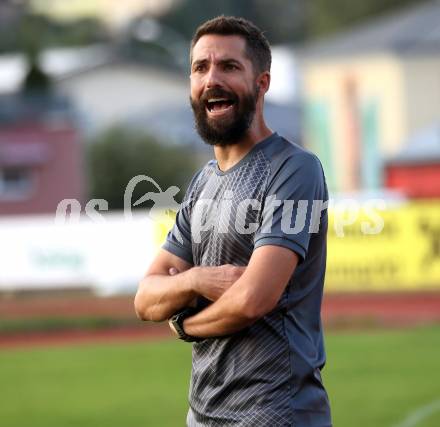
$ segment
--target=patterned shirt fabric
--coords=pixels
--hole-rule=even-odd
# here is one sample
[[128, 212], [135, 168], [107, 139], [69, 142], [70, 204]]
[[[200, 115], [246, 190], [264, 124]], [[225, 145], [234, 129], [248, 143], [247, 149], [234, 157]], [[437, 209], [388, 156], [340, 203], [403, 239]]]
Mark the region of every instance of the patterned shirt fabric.
[[[274, 310], [242, 330], [226, 337], [208, 338], [193, 344], [191, 377], [187, 426], [331, 427], [329, 403], [320, 372], [326, 362], [320, 314], [326, 263], [327, 208], [328, 194], [321, 163], [315, 155], [274, 133], [254, 146], [238, 163], [226, 171], [221, 171], [216, 161], [210, 161], [193, 177], [176, 218], [176, 223], [168, 235], [163, 248], [195, 266], [216, 266], [227, 264], [246, 266], [254, 250], [262, 245], [276, 245], [290, 249], [298, 255], [299, 262]], [[212, 302], [199, 296], [198, 307], [202, 309]]]

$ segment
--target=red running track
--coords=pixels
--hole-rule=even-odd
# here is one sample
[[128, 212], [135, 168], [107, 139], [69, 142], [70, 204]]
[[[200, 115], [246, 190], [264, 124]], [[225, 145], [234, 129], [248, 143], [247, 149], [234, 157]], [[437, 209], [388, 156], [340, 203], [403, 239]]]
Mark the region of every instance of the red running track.
[[[322, 316], [326, 329], [359, 329], [385, 327], [407, 327], [440, 323], [440, 293], [408, 293], [397, 294], [326, 294], [323, 301]], [[109, 316], [116, 318], [132, 318], [134, 322], [133, 297], [121, 297], [107, 298], [85, 297], [51, 298], [0, 298], [0, 319], [25, 319], [54, 317]], [[12, 334], [0, 334], [0, 348], [10, 348], [41, 345], [58, 345], [88, 343], [141, 341], [154, 340], [173, 337], [166, 324], [157, 325], [145, 322], [144, 327], [138, 324], [134, 327], [120, 327], [112, 329], [98, 330], [35, 332]]]

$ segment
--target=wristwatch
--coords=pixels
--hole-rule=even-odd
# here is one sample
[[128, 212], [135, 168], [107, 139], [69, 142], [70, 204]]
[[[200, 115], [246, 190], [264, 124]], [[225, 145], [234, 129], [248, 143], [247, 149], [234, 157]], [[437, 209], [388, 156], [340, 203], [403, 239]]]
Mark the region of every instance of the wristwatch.
[[169, 320], [169, 324], [172, 325], [177, 333], [179, 339], [188, 342], [198, 342], [204, 339], [197, 337], [186, 334], [183, 328], [183, 322], [186, 318], [191, 316], [197, 313], [199, 311], [193, 307], [188, 307], [174, 314]]

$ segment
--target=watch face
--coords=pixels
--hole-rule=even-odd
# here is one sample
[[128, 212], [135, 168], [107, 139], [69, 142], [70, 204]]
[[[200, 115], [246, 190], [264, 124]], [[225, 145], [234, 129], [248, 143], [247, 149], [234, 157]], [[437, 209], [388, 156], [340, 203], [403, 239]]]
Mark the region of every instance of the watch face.
[[177, 313], [170, 318], [170, 322], [172, 325], [175, 331], [177, 336], [181, 339], [188, 342], [196, 341], [199, 340], [186, 334], [183, 328], [183, 322], [188, 315], [192, 314], [190, 313], [192, 312], [187, 309], [183, 311], [178, 313]]
[[179, 335], [176, 329], [174, 322], [174, 321], [173, 317], [169, 319], [168, 323], [171, 330], [175, 335], [179, 336]]

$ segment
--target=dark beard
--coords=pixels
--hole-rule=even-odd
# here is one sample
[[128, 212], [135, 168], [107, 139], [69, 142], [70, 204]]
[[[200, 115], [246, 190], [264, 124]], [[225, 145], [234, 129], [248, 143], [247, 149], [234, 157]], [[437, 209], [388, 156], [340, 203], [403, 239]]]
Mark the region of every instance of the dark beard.
[[[219, 88], [214, 88], [207, 91], [197, 102], [190, 97], [191, 106], [194, 112], [195, 126], [198, 133], [205, 142], [210, 145], [225, 146], [237, 144], [246, 134], [253, 120], [256, 109], [256, 104], [258, 97], [259, 87], [257, 85], [253, 93], [246, 94], [241, 100], [234, 94]], [[225, 97], [233, 101], [235, 110], [233, 119], [227, 122], [223, 121], [219, 121], [215, 122], [208, 119], [206, 108], [206, 100], [211, 97], [216, 98]]]

